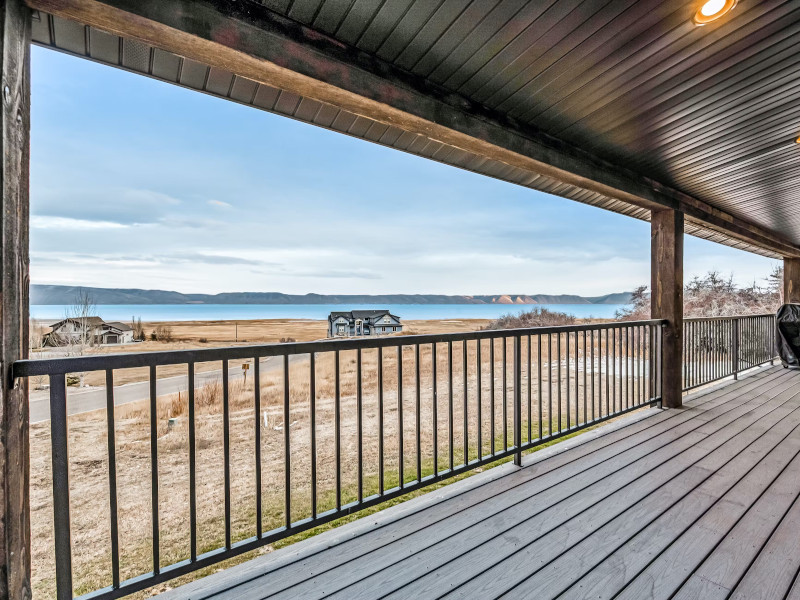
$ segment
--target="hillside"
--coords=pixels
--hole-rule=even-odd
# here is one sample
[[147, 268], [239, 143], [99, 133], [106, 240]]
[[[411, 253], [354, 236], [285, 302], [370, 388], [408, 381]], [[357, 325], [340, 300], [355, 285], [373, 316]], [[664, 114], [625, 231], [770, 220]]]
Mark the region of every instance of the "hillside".
[[238, 292], [215, 294], [183, 294], [178, 292], [157, 290], [99, 288], [33, 284], [30, 289], [30, 303], [40, 305], [58, 305], [71, 304], [81, 289], [89, 293], [93, 302], [100, 305], [141, 304], [340, 304], [350, 305], [369, 304], [536, 304], [624, 304], [629, 302], [630, 292], [617, 293], [596, 297], [584, 297], [576, 295], [519, 294], [483, 295], [472, 296], [427, 294], [341, 295], [307, 294], [303, 295], [285, 294], [277, 292]]

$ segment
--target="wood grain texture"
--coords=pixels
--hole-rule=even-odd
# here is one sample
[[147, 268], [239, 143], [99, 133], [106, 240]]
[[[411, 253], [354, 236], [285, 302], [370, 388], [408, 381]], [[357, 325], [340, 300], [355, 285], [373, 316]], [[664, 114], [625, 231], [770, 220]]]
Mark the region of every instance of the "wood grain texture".
[[0, 524], [0, 599], [24, 600], [31, 597], [30, 576], [29, 459], [27, 385], [11, 381], [10, 366], [15, 360], [27, 357], [29, 267], [28, 248], [29, 192], [30, 67], [30, 10], [19, 0], [6, 0], [2, 7], [2, 151], [2, 206], [0, 276], [0, 366], [2, 372], [2, 402], [0, 409], [0, 490], [3, 509]]
[[683, 259], [684, 215], [678, 211], [668, 210], [652, 211], [651, 218], [651, 313], [654, 318], [665, 319], [669, 322], [663, 330], [662, 355], [662, 390], [663, 406], [670, 408], [680, 407], [682, 403], [683, 302]]
[[800, 303], [800, 259], [796, 258], [784, 258], [783, 264], [784, 268], [783, 275], [783, 303]]

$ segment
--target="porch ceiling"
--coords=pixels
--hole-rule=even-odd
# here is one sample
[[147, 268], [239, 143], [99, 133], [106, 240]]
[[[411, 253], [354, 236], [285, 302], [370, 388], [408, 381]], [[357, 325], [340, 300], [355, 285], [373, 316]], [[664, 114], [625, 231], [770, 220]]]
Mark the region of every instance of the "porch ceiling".
[[[314, 0], [246, 0], [222, 2], [103, 0], [28, 0], [34, 8], [33, 39], [35, 43], [280, 114], [462, 168], [646, 220], [654, 206], [672, 206], [687, 211], [687, 233], [769, 256], [800, 255], [800, 210], [792, 209], [800, 199], [800, 147], [794, 141], [800, 133], [800, 57], [795, 50], [800, 38], [800, 4], [785, 0], [740, 0], [736, 9], [717, 23], [699, 27], [690, 21], [700, 2], [651, 0], [555, 0], [547, 3], [518, 0], [354, 0], [346, 2]], [[343, 90], [411, 115], [416, 121], [359, 107], [313, 86], [280, 86], [290, 80], [265, 72], [263, 77], [224, 56], [214, 65], [188, 44], [147, 29], [145, 19], [261, 59]], [[518, 138], [483, 138], [533, 160], [528, 164], [442, 134], [443, 127], [478, 140], [482, 123]], [[144, 19], [126, 24], [119, 19], [120, 10]], [[421, 116], [433, 126], [415, 126]]]

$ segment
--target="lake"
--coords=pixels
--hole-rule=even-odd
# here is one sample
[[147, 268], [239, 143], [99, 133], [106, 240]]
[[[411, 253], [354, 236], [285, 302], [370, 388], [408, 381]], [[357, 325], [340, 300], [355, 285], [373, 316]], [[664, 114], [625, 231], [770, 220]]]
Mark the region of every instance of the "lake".
[[[325, 320], [332, 311], [387, 309], [404, 319], [492, 319], [508, 313], [514, 314], [537, 307], [571, 314], [579, 318], [612, 318], [623, 305], [615, 304], [556, 304], [526, 305], [470, 304], [425, 305], [419, 304], [388, 305], [290, 305], [179, 304], [175, 305], [97, 305], [96, 314], [107, 321], [129, 322], [133, 316], [146, 322], [161, 321], [195, 321], [274, 319], [304, 319]], [[31, 318], [56, 321], [64, 318], [69, 307], [65, 305], [30, 305]]]

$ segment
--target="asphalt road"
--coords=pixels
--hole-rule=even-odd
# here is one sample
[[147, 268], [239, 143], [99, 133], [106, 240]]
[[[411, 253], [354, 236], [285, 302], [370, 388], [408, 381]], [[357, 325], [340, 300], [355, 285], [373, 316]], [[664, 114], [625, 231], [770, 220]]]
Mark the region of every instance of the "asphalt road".
[[[102, 388], [81, 389], [77, 388], [68, 388], [67, 397], [67, 414], [72, 415], [105, 408], [106, 404], [106, 390]], [[119, 405], [149, 399], [150, 395], [149, 381], [143, 381], [114, 387], [114, 404]], [[30, 402], [30, 423], [36, 423], [50, 420], [49, 392], [45, 390], [31, 391]], [[157, 379], [157, 396], [168, 395], [188, 391], [188, 375]], [[195, 387], [201, 387], [222, 380], [222, 369], [195, 373]], [[281, 368], [281, 359], [276, 356], [262, 360], [260, 369], [262, 373]], [[243, 372], [240, 365], [229, 369], [229, 383], [242, 378]], [[302, 360], [303, 356], [291, 356], [290, 363]]]

